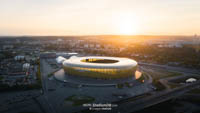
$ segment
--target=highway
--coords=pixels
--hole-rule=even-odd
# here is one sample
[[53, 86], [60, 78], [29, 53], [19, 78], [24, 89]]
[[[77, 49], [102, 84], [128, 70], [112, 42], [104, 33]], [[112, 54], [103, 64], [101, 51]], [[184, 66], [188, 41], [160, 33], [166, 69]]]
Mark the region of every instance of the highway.
[[[111, 111], [112, 112], [118, 112], [127, 113], [132, 112], [130, 113], [146, 108], [171, 99], [173, 98], [177, 98], [178, 96], [182, 95], [186, 92], [196, 88], [199, 87], [200, 83], [200, 81], [197, 81], [197, 82], [189, 84], [186, 84], [183, 86], [178, 87], [170, 90], [166, 90], [161, 92], [152, 92], [152, 95], [150, 96], [145, 95], [138, 98], [139, 97], [134, 98], [130, 98], [126, 100], [120, 101], [123, 103], [119, 103], [119, 106]], [[140, 62], [140, 65], [146, 65], [150, 66], [159, 67], [172, 70], [174, 71], [187, 73], [191, 73], [191, 70], [185, 70], [181, 68], [180, 67], [177, 71], [176, 69], [178, 68], [174, 67], [173, 67], [162, 65], [153, 64], [143, 63], [141, 64]], [[196, 71], [191, 74], [197, 74], [200, 72]]]
[[165, 101], [169, 100], [173, 98], [177, 98], [178, 97], [186, 92], [196, 88], [199, 87], [200, 83], [200, 81], [197, 81], [197, 82], [189, 84], [187, 84], [183, 86], [179, 87], [169, 91], [169, 90], [156, 93], [155, 93], [151, 96], [146, 96], [148, 97], [141, 98], [137, 100], [132, 101], [126, 100], [128, 101], [123, 101], [123, 103], [119, 103], [117, 108], [113, 108], [113, 110], [109, 112], [116, 113], [116, 112], [125, 113], [130, 113], [141, 110], [148, 107], [155, 105], [159, 103], [161, 103]]

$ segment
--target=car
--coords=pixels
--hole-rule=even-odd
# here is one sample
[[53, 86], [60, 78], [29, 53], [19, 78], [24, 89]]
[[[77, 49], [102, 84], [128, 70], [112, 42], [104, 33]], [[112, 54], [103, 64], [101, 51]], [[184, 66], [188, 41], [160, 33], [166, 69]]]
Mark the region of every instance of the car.
[[150, 87], [154, 90], [157, 90], [157, 88], [153, 86]]

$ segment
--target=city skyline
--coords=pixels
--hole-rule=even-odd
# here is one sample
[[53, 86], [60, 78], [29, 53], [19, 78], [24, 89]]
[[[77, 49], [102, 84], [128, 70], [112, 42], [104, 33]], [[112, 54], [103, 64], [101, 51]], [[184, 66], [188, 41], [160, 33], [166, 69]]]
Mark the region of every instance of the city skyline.
[[169, 0], [165, 1], [153, 0], [142, 0], [138, 1], [134, 0], [86, 0], [85, 1], [77, 0], [72, 1], [66, 0], [42, 0], [44, 1], [36, 0], [2, 0], [0, 3], [0, 12], [1, 16], [0, 21], [0, 35], [108, 35], [106, 34], [113, 35], [189, 35], [200, 34], [200, 15], [198, 15], [200, 9], [199, 5], [200, 1], [192, 0]]

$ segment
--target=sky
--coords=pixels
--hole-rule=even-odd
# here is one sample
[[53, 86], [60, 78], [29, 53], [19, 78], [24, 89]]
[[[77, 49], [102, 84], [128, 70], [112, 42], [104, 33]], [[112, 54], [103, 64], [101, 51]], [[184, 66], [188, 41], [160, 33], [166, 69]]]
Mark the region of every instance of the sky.
[[189, 35], [200, 34], [200, 0], [0, 0], [0, 35]]

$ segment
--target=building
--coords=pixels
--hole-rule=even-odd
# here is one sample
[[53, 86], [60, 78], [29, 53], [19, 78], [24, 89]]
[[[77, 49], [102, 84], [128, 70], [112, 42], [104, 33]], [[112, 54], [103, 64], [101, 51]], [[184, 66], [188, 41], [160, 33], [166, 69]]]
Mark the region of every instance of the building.
[[60, 57], [59, 56], [66, 58], [70, 58], [72, 56], [77, 56], [79, 54], [74, 52], [72, 53], [61, 52], [57, 52], [56, 55], [56, 57]]
[[3, 45], [3, 49], [13, 49], [14, 46], [12, 45]]
[[56, 58], [56, 52], [45, 52], [40, 54], [40, 58]]
[[63, 63], [63, 67], [67, 75], [77, 76], [81, 76], [95, 78], [105, 79], [124, 78], [129, 77], [133, 77], [137, 68], [137, 62], [131, 59], [126, 58], [110, 57], [103, 57], [92, 56], [88, 57], [72, 57], [69, 59], [64, 61]]
[[195, 78], [190, 78], [186, 80], [186, 83], [192, 83], [197, 81], [197, 79]]
[[64, 57], [60, 56], [56, 58], [56, 62], [59, 64], [62, 64], [66, 59]]

